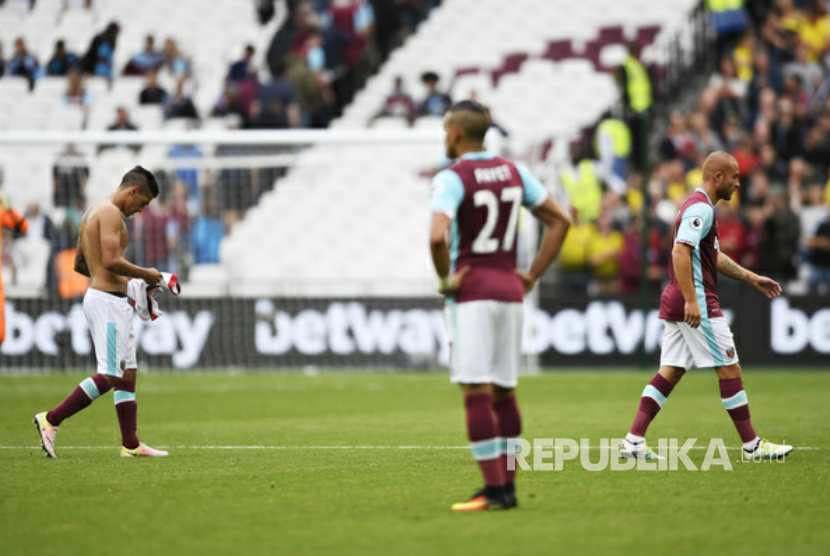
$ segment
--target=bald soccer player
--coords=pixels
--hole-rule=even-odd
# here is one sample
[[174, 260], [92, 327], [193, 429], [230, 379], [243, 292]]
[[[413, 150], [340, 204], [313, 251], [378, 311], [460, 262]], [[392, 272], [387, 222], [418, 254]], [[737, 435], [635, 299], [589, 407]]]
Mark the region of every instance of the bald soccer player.
[[681, 206], [675, 221], [672, 255], [668, 270], [670, 279], [660, 298], [660, 319], [665, 322], [659, 371], [644, 388], [637, 413], [621, 449], [621, 455], [653, 461], [660, 458], [646, 445], [645, 438], [647, 427], [667, 401], [669, 395], [689, 367], [713, 368], [718, 375], [722, 405], [732, 420], [742, 441], [744, 458], [755, 460], [782, 458], [791, 452], [792, 446], [768, 442], [757, 435], [751, 421], [747, 395], [742, 385], [741, 370], [731, 331], [722, 313], [716, 288], [718, 272], [749, 284], [770, 300], [780, 295], [783, 288], [775, 281], [745, 269], [719, 250], [714, 208], [720, 200], [728, 201], [739, 187], [738, 164], [730, 154], [719, 151], [708, 156], [703, 165], [703, 187], [696, 190]]
[[140, 442], [137, 435], [137, 406], [135, 392], [137, 371], [136, 350], [136, 336], [133, 327], [134, 310], [126, 298], [129, 278], [138, 278], [153, 286], [162, 280], [158, 269], [139, 267], [123, 257], [128, 244], [128, 234], [124, 219], [139, 213], [159, 194], [159, 186], [153, 174], [140, 166], [136, 166], [124, 175], [119, 186], [109, 199], [91, 206], [83, 215], [80, 226], [75, 271], [92, 278], [83, 300], [83, 309], [92, 338], [97, 364], [97, 373], [83, 380], [54, 410], [37, 413], [33, 421], [47, 457], [56, 458], [55, 442], [58, 428], [64, 421], [90, 405], [96, 399], [114, 388], [114, 402], [122, 436], [121, 457], [163, 457], [168, 455], [166, 451], [154, 449]]
[[[450, 339], [451, 381], [460, 385], [463, 392], [468, 436], [473, 457], [478, 464], [485, 485], [468, 500], [452, 505], [453, 511], [478, 511], [516, 507], [515, 472], [508, 461], [507, 448], [521, 433], [521, 420], [515, 394], [521, 350], [523, 295], [531, 290], [559, 252], [570, 223], [569, 216], [551, 199], [543, 185], [524, 167], [485, 151], [482, 143], [491, 123], [488, 108], [474, 101], [464, 101], [451, 106], [444, 120], [446, 155], [456, 163], [434, 176], [433, 185], [431, 233], [431, 255], [440, 284], [439, 290], [446, 298], [448, 335]], [[538, 252], [528, 272], [517, 272], [517, 230], [521, 206], [528, 207], [545, 226], [545, 232]]]

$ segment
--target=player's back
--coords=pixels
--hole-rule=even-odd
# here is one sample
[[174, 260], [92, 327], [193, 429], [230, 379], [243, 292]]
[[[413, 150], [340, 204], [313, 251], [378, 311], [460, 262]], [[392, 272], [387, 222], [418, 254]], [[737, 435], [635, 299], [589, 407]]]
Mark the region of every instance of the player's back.
[[523, 180], [517, 166], [504, 158], [493, 156], [464, 157], [450, 168], [460, 179], [464, 188], [464, 197], [458, 209], [456, 222], [453, 228], [454, 268], [471, 267], [456, 298], [459, 302], [483, 299], [514, 302], [521, 302], [523, 295], [523, 286], [516, 272], [517, 234], [520, 210], [523, 199]]
[[91, 279], [91, 287], [104, 291], [126, 291], [127, 278], [110, 272], [104, 267], [102, 250], [103, 246], [101, 234], [103, 218], [113, 218], [116, 212], [121, 224], [118, 238], [119, 244], [119, 255], [123, 255], [127, 245], [127, 238], [126, 227], [121, 219], [120, 211], [109, 201], [103, 201], [90, 207], [83, 215], [80, 223], [79, 234], [79, 245], [84, 259], [90, 271]]

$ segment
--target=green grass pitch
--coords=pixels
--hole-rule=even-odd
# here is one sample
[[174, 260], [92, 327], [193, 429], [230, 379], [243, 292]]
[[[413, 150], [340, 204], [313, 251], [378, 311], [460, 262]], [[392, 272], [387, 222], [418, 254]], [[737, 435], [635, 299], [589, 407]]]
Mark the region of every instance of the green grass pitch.
[[[744, 375], [754, 422], [761, 435], [801, 447], [784, 463], [736, 464], [732, 472], [716, 467], [708, 472], [586, 471], [572, 461], [560, 472], [525, 472], [517, 479], [521, 507], [507, 512], [455, 515], [448, 510], [449, 505], [468, 496], [481, 482], [467, 449], [459, 391], [441, 374], [355, 373], [180, 374], [141, 375], [138, 388], [140, 435], [150, 445], [171, 447], [167, 460], [123, 460], [118, 457], [119, 436], [110, 394], [62, 426], [58, 439], [58, 460], [47, 460], [38, 448], [31, 420], [34, 412], [55, 405], [84, 375], [0, 376], [0, 554], [126, 554], [382, 554], [824, 554], [830, 550], [830, 472], [830, 373], [818, 371], [750, 371]], [[649, 372], [616, 371], [612, 372], [556, 372], [523, 379], [518, 391], [527, 437], [603, 438], [624, 435]], [[720, 404], [716, 378], [706, 370], [686, 376], [651, 429], [649, 438], [724, 438], [730, 447], [739, 445], [735, 431]], [[692, 455], [699, 464], [702, 451]]]

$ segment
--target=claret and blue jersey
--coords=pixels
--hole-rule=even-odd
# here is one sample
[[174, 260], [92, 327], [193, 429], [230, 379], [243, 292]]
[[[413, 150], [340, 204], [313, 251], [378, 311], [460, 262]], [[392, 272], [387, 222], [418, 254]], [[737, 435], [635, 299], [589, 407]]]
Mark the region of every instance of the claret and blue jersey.
[[[696, 296], [701, 312], [702, 322], [704, 326], [706, 319], [722, 316], [717, 290], [717, 260], [719, 248], [714, 207], [705, 191], [698, 188], [681, 206], [674, 227], [674, 242], [687, 244], [692, 247], [692, 275]], [[670, 260], [668, 271], [670, 280], [662, 293], [660, 301], [660, 318], [669, 321], [684, 321], [684, 300], [674, 273], [673, 265]]]
[[432, 211], [442, 213], [452, 219], [450, 243], [451, 271], [469, 266], [470, 270], [455, 297], [455, 301], [491, 300], [513, 302], [521, 302], [524, 294], [521, 281], [516, 274], [517, 232], [521, 206], [533, 208], [544, 202], [548, 191], [524, 166], [483, 151], [465, 154], [450, 167], [437, 174], [433, 180]]

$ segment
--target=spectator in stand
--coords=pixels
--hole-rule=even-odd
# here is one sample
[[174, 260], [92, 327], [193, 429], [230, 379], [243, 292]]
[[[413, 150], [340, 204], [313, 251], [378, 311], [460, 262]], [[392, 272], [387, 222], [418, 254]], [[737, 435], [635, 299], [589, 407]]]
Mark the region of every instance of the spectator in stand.
[[167, 38], [164, 43], [163, 62], [161, 66], [166, 77], [176, 83], [190, 77], [190, 63], [186, 57], [182, 54], [175, 40], [171, 38]]
[[219, 248], [225, 231], [223, 222], [219, 214], [219, 209], [213, 194], [207, 192], [203, 197], [202, 210], [193, 222], [191, 236], [191, 243], [193, 251], [193, 264], [219, 264]]
[[169, 195], [168, 237], [173, 238], [168, 266], [169, 272], [177, 273], [181, 280], [186, 280], [186, 272], [190, 265], [190, 216], [188, 208], [187, 188], [182, 182], [175, 182]]
[[33, 90], [35, 81], [39, 76], [40, 70], [38, 60], [28, 50], [25, 42], [22, 37], [18, 37], [15, 41], [14, 46], [14, 54], [9, 60], [7, 66], [7, 71], [10, 76], [18, 76], [26, 78], [29, 82], [29, 88]]
[[103, 31], [96, 35], [92, 40], [88, 49], [81, 62], [81, 67], [85, 73], [103, 77], [109, 80], [113, 79], [113, 59], [120, 27], [117, 22], [111, 21]]
[[249, 44], [245, 46], [243, 58], [235, 62], [230, 65], [226, 79], [227, 81], [236, 82], [248, 79], [251, 74], [256, 74], [257, 70], [253, 62], [255, 53], [255, 49], [253, 45]]
[[91, 105], [91, 96], [87, 91], [84, 82], [82, 73], [78, 69], [74, 68], [68, 73], [67, 88], [64, 99], [67, 104], [80, 107], [85, 110]]
[[46, 73], [50, 76], [66, 76], [71, 70], [76, 68], [80, 61], [77, 55], [66, 50], [64, 39], [58, 39], [55, 44], [55, 49], [52, 56], [46, 66]]
[[185, 93], [183, 81], [179, 81], [176, 86], [176, 90], [175, 94], [167, 103], [164, 108], [164, 115], [166, 119], [180, 118], [199, 119], [198, 112], [190, 96]]
[[[296, 98], [294, 88], [290, 81], [285, 77], [283, 64], [278, 64], [277, 68], [283, 72], [278, 74], [270, 80], [261, 84], [259, 90], [259, 100], [266, 106], [277, 107], [277, 110], [284, 113], [288, 127], [296, 128], [300, 126], [302, 121], [301, 110]], [[312, 122], [307, 120], [306, 125]]]
[[438, 88], [440, 77], [435, 71], [426, 71], [421, 76], [421, 81], [427, 91], [426, 95], [418, 109], [419, 116], [425, 116], [442, 117], [452, 103], [451, 97], [446, 92], [441, 92]]
[[830, 294], [830, 210], [828, 210], [825, 218], [817, 227], [816, 231], [811, 235], [807, 241], [808, 252], [807, 259], [809, 264], [808, 269], [809, 275], [808, 282], [811, 290], [821, 295], [826, 295]]
[[825, 3], [820, 0], [807, 0], [805, 3], [804, 16], [798, 27], [798, 37], [801, 45], [804, 45], [807, 49], [807, 58], [811, 63], [822, 59], [830, 47], [830, 20]]
[[165, 104], [169, 96], [163, 87], [159, 86], [157, 79], [157, 69], [151, 69], [147, 72], [145, 85], [139, 96], [139, 104], [144, 105], [161, 105]]
[[116, 108], [116, 118], [113, 124], [108, 127], [108, 131], [135, 131], [139, 129], [130, 119], [127, 109], [123, 105]]
[[586, 293], [590, 277], [589, 270], [589, 244], [595, 228], [591, 223], [580, 220], [578, 211], [571, 206], [572, 224], [564, 241], [557, 262], [560, 271], [558, 275], [558, 285], [561, 295], [582, 295]]
[[53, 185], [52, 203], [54, 207], [73, 208], [80, 211], [86, 207], [86, 198], [85, 191], [90, 172], [89, 167], [82, 153], [72, 144], [67, 144], [56, 160], [52, 169]]
[[758, 269], [785, 281], [795, 278], [800, 224], [798, 217], [794, 214], [790, 208], [783, 190], [773, 189], [770, 193], [766, 206], [762, 209], [764, 220], [760, 232], [758, 251], [759, 256]]
[[297, 96], [297, 100], [301, 113], [301, 119], [303, 127], [323, 128], [328, 126], [335, 103], [335, 95], [332, 89], [332, 74], [326, 67], [326, 57], [322, 47], [322, 35], [318, 33], [312, 33], [307, 37], [304, 49], [297, 53], [288, 57], [284, 71], [282, 64], [275, 65], [277, 73], [284, 72], [284, 77], [292, 86]]
[[398, 75], [394, 80], [393, 90], [386, 98], [382, 107], [378, 113], [372, 119], [373, 121], [379, 118], [401, 118], [411, 125], [415, 119], [416, 113], [415, 104], [412, 98], [405, 89], [403, 77]]
[[619, 276], [620, 272], [620, 258], [623, 248], [623, 235], [613, 228], [610, 216], [607, 211], [603, 211], [597, 219], [595, 228], [589, 238], [587, 246], [588, 256], [593, 282], [590, 289], [601, 295], [611, 295], [619, 292], [620, 286]]
[[809, 244], [810, 238], [814, 236], [820, 223], [825, 220], [828, 214], [828, 208], [830, 204], [825, 198], [825, 189], [823, 185], [819, 183], [814, 183], [806, 188], [806, 194], [805, 199], [801, 199], [801, 191], [791, 191], [791, 195], [797, 195], [798, 197], [795, 202], [800, 221], [800, 229], [802, 241], [801, 246], [802, 253], [809, 258]]
[[797, 46], [796, 53], [796, 60], [783, 66], [783, 74], [785, 79], [791, 76], [798, 76], [808, 97], [812, 98], [821, 85], [825, 78], [821, 65], [814, 60], [810, 60], [810, 51], [808, 46], [802, 43]]
[[266, 104], [260, 99], [256, 99], [251, 104], [248, 117], [243, 127], [246, 129], [283, 129], [289, 127], [287, 115], [279, 100], [275, 99]]
[[143, 50], [134, 55], [128, 63], [124, 70], [124, 75], [144, 75], [152, 71], [158, 70], [164, 60], [164, 54], [155, 47], [155, 38], [151, 33], [145, 37], [145, 41]]
[[720, 250], [742, 266], [746, 266], [750, 261], [749, 230], [741, 218], [737, 209], [737, 202], [727, 202], [718, 204], [717, 217], [717, 225]]
[[[108, 127], [108, 131], [137, 131], [138, 127], [131, 121], [127, 109], [123, 106], [116, 107], [116, 120]], [[99, 153], [104, 150], [115, 147], [117, 145], [109, 144], [100, 144], [98, 151]], [[131, 145], [129, 148], [136, 152], [140, 151], [140, 145]]]
[[222, 117], [231, 115], [235, 115], [239, 117], [241, 123], [248, 117], [238, 97], [237, 87], [233, 84], [226, 84], [221, 96], [214, 106], [211, 112], [211, 117]]
[[137, 234], [130, 237], [137, 237], [140, 248], [142, 265], [154, 267], [162, 271], [168, 271], [170, 262], [170, 256], [176, 241], [173, 230], [169, 225], [170, 219], [168, 210], [165, 204], [158, 200], [134, 217]]

